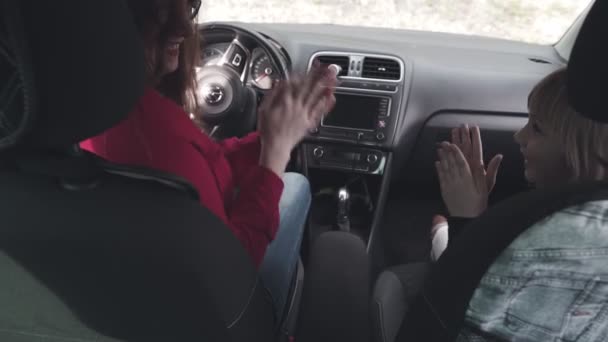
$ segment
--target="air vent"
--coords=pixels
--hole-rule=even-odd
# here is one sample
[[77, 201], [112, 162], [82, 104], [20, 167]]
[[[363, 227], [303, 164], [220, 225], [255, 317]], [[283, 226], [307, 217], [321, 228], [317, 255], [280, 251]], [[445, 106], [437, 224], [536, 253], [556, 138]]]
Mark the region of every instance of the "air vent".
[[401, 76], [400, 64], [395, 60], [382, 58], [378, 58], [366, 57], [363, 64], [362, 77], [365, 78], [378, 79], [395, 80], [399, 80]]
[[544, 64], [552, 64], [551, 62], [540, 58], [530, 57], [529, 60], [535, 63]]
[[317, 59], [321, 64], [327, 65], [331, 64], [335, 64], [339, 65], [342, 69], [342, 70], [338, 76], [343, 76], [347, 75], [349, 68], [349, 57], [347, 56], [339, 56], [324, 55], [317, 57]]

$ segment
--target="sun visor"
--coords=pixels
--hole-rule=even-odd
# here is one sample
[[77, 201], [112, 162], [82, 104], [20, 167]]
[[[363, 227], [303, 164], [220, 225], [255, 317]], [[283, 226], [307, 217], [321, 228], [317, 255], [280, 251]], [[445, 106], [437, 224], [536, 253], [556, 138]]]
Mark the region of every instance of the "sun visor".
[[581, 114], [593, 120], [608, 123], [608, 110], [606, 104], [608, 96], [608, 0], [596, 0], [588, 14], [573, 48], [568, 66], [568, 90], [571, 104]]

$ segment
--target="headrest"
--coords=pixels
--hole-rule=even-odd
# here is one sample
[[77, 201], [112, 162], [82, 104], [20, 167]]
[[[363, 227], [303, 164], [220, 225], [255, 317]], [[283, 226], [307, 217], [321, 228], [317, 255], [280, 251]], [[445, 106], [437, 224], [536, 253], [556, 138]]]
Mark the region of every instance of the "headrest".
[[1, 0], [0, 7], [0, 149], [10, 148], [18, 144], [27, 148], [46, 149], [66, 147], [99, 133], [115, 125], [127, 115], [143, 92], [144, 84], [144, 65], [143, 46], [125, 0], [60, 0], [48, 1], [26, 0]]
[[568, 91], [571, 105], [581, 114], [590, 119], [608, 124], [608, 111], [606, 107], [606, 99], [608, 95], [606, 84], [608, 80], [608, 42], [607, 38], [608, 30], [608, 0], [596, 0], [588, 14], [573, 48], [568, 66]]

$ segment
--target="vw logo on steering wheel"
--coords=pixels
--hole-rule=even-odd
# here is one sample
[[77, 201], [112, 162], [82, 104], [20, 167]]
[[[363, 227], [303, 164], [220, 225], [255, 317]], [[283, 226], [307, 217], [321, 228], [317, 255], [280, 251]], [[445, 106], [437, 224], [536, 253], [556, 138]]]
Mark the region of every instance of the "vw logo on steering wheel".
[[204, 98], [207, 104], [214, 105], [221, 103], [225, 96], [224, 89], [222, 86], [218, 85], [210, 85], [208, 86], [207, 86], [204, 92]]

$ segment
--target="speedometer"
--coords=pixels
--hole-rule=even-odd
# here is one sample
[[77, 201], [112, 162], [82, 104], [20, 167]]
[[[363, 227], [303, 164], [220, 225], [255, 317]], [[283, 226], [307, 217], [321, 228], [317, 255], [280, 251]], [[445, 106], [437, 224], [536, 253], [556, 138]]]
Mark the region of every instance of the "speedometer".
[[264, 54], [261, 55], [254, 61], [252, 71], [253, 83], [261, 89], [267, 90], [271, 89], [275, 80], [278, 79], [278, 75], [275, 71], [272, 65], [268, 56]]

